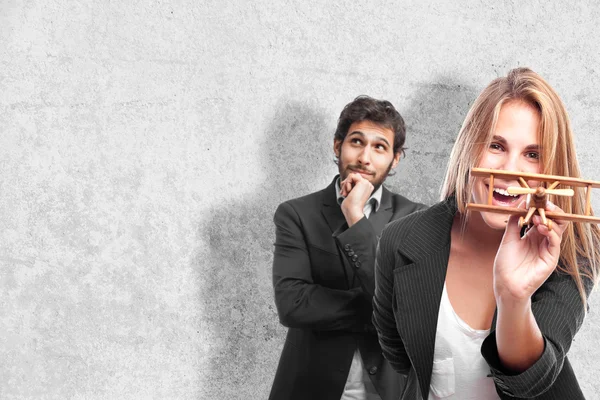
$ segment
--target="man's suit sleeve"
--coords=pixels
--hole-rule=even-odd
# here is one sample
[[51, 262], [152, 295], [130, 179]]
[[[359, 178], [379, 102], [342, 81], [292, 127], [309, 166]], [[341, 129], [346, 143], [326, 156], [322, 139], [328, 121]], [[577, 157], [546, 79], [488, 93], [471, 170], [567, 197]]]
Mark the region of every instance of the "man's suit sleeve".
[[[518, 374], [512, 373], [504, 368], [499, 359], [496, 340], [495, 331], [492, 331], [482, 344], [481, 352], [490, 367], [496, 386], [507, 396], [523, 398], [529, 398], [539, 396], [552, 386], [562, 369], [565, 358], [575, 335], [583, 323], [585, 313], [577, 287], [572, 277], [564, 273], [555, 270], [547, 280], [533, 295], [531, 307], [537, 323], [544, 338], [545, 348], [540, 358], [528, 369]], [[586, 294], [588, 296], [593, 286], [589, 279], [583, 278]]]
[[333, 235], [340, 249], [343, 253], [351, 266], [353, 271], [357, 274], [363, 289], [367, 293], [370, 302], [374, 292], [375, 285], [374, 274], [374, 267], [378, 238], [371, 224], [365, 216], [351, 227], [345, 224], [337, 230]]
[[397, 267], [401, 268], [405, 261], [401, 259], [396, 260], [396, 254], [394, 244], [398, 241], [393, 235], [388, 235], [389, 229], [385, 228], [378, 245], [375, 267], [375, 293], [373, 299], [373, 323], [377, 332], [384, 357], [388, 360], [392, 367], [398, 372], [405, 375], [409, 373], [411, 364], [403, 342], [398, 332], [394, 315], [393, 297], [394, 285], [394, 268]]
[[[339, 247], [359, 279], [362, 287], [369, 297], [370, 302], [375, 292], [375, 281], [374, 268], [379, 237], [380, 232], [376, 232], [367, 218], [365, 216], [350, 228], [346, 223], [336, 230], [333, 235]], [[404, 216], [428, 207], [424, 205], [407, 201], [398, 206], [396, 211], [398, 216]]]
[[274, 217], [274, 221], [276, 228], [276, 236], [273, 266], [273, 280], [275, 299], [280, 321], [286, 327], [311, 329], [319, 331], [332, 331], [336, 330], [355, 331], [364, 331], [369, 322], [370, 316], [370, 308], [363, 291], [359, 288], [348, 290], [339, 290], [325, 287], [314, 282], [311, 271], [311, 264], [300, 218], [290, 203], [282, 203], [278, 208]]

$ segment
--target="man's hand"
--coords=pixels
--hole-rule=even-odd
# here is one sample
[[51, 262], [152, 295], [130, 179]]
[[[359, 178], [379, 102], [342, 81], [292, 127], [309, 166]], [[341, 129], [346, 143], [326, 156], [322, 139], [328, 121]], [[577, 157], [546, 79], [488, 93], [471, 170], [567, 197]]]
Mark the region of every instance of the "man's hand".
[[350, 173], [346, 179], [340, 183], [341, 195], [346, 197], [345, 198], [341, 205], [341, 208], [349, 227], [350, 227], [364, 217], [364, 206], [371, 195], [373, 191], [374, 187], [368, 180], [364, 178], [358, 173]]

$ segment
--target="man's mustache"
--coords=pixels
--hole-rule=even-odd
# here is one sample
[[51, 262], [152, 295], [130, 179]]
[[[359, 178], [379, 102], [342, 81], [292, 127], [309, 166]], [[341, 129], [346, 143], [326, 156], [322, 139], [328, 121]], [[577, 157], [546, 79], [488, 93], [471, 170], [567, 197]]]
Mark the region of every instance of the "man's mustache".
[[353, 172], [361, 172], [372, 175], [375, 175], [375, 171], [373, 171], [363, 168], [359, 166], [351, 165], [350, 164], [347, 168]]

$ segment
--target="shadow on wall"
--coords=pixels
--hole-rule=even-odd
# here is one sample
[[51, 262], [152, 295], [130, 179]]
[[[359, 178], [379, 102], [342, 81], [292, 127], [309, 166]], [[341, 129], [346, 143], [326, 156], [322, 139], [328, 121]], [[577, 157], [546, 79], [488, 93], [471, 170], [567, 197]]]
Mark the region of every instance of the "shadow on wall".
[[420, 83], [411, 96], [409, 106], [404, 110], [400, 111], [405, 120], [407, 126], [406, 159], [402, 159], [399, 165], [396, 169], [397, 175], [387, 181], [387, 185], [390, 190], [400, 193], [412, 200], [432, 205], [438, 201], [441, 187], [450, 153], [456, 138], [469, 109], [479, 92], [473, 87], [446, 77], [441, 77], [433, 83]]
[[[209, 243], [208, 256], [195, 258], [193, 267], [200, 277], [199, 301], [203, 316], [201, 323], [204, 332], [209, 332], [210, 342], [202, 344], [208, 351], [207, 369], [198, 372], [203, 375], [205, 398], [245, 399], [250, 398], [266, 398], [271, 386], [283, 341], [285, 330], [279, 323], [273, 299], [272, 278], [272, 256], [274, 237], [273, 215], [279, 203], [285, 200], [307, 194], [315, 181], [315, 165], [330, 163], [332, 156], [331, 144], [333, 133], [327, 134], [326, 116], [321, 112], [303, 104], [286, 101], [280, 101], [268, 127], [261, 140], [261, 159], [264, 181], [257, 183], [254, 193], [240, 197], [231, 197], [229, 201], [212, 208], [208, 217], [198, 229], [198, 235]], [[207, 253], [199, 249], [196, 254]], [[237, 182], [231, 182], [231, 187], [235, 187]]]
[[[209, 215], [198, 228], [199, 243], [208, 241], [209, 249], [198, 249], [193, 265], [199, 276], [199, 303], [203, 317], [201, 323], [203, 331], [208, 333], [209, 343], [202, 343], [209, 353], [202, 375], [204, 398], [226, 398], [231, 399], [266, 398], [271, 386], [286, 331], [279, 323], [273, 299], [272, 278], [272, 256], [274, 237], [273, 215], [278, 204], [321, 188], [315, 186], [332, 167], [332, 152], [333, 129], [326, 124], [332, 117], [321, 110], [296, 102], [280, 101], [260, 142], [262, 171], [256, 175], [265, 179], [257, 183], [253, 193], [237, 198], [234, 191], [229, 200], [212, 208]], [[414, 200], [430, 204], [437, 201], [439, 189], [451, 147], [469, 107], [475, 97], [475, 89], [443, 78], [437, 83], [425, 83], [418, 86], [406, 110], [400, 110], [407, 123], [408, 159], [401, 161], [397, 176], [388, 181], [388, 187]], [[231, 181], [231, 187], [235, 188], [237, 182]]]

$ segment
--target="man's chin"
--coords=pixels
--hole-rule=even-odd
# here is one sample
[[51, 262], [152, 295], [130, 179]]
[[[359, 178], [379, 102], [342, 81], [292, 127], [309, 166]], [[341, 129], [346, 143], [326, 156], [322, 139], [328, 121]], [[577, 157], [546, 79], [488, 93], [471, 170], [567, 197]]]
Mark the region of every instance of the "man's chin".
[[370, 181], [374, 179], [374, 175], [371, 173], [353, 170], [347, 170], [343, 177], [346, 177], [352, 173], [358, 174], [365, 179], [369, 180]]
[[[374, 189], [372, 193], [373, 193], [379, 189], [385, 181], [386, 177], [387, 179], [387, 173], [386, 176], [382, 178], [378, 178], [378, 177], [371, 174], [367, 174], [365, 175], [361, 174], [362, 177], [367, 180], [373, 185]], [[350, 173], [354, 173], [358, 172], [350, 169], [346, 169], [342, 171], [339, 171], [340, 175], [340, 182], [344, 181], [348, 176]]]

